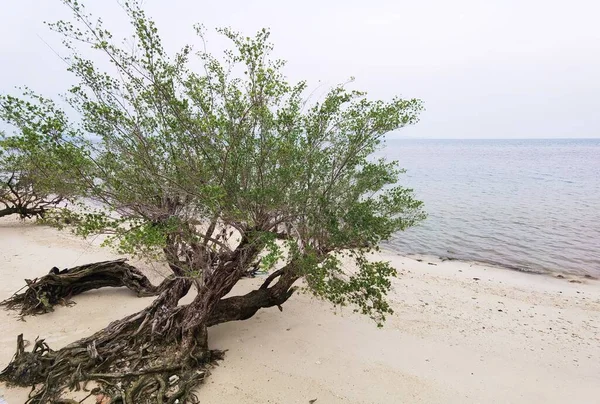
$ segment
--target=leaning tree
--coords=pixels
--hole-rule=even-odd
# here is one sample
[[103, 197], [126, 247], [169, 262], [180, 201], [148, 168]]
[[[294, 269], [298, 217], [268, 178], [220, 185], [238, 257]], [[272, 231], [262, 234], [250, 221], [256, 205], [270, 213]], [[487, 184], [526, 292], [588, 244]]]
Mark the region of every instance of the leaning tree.
[[10, 215], [18, 215], [22, 218], [43, 217], [47, 212], [76, 195], [74, 184], [65, 174], [76, 168], [82, 169], [86, 161], [80, 154], [82, 150], [79, 144], [65, 143], [63, 130], [66, 120], [64, 113], [56, 109], [52, 101], [37, 96], [29, 90], [24, 94], [34, 102], [23, 103], [20, 99], [7, 95], [0, 95], [0, 119], [13, 124], [21, 130], [16, 134], [10, 136], [0, 131], [0, 204], [0, 217]]
[[[53, 211], [50, 221], [67, 225], [80, 235], [107, 234], [106, 242], [122, 253], [166, 262], [174, 274], [164, 282], [156, 299], [146, 309], [114, 322], [100, 332], [54, 351], [40, 339], [29, 353], [20, 337], [16, 355], [0, 378], [19, 385], [36, 385], [28, 402], [53, 402], [68, 388], [77, 388], [93, 380], [112, 403], [169, 402], [195, 400], [192, 390], [204, 376], [203, 366], [219, 355], [208, 348], [207, 327], [224, 322], [251, 318], [259, 309], [283, 305], [299, 286], [336, 305], [348, 305], [381, 324], [392, 311], [385, 298], [396, 269], [370, 256], [379, 243], [425, 217], [411, 190], [396, 185], [402, 171], [395, 162], [373, 157], [386, 133], [416, 122], [422, 104], [417, 100], [370, 101], [364, 94], [338, 85], [316, 101], [306, 96], [306, 83], [289, 83], [282, 73], [284, 63], [271, 57], [268, 30], [247, 38], [227, 29], [218, 31], [234, 44], [220, 58], [188, 46], [169, 57], [154, 24], [135, 2], [122, 5], [134, 29], [133, 41], [116, 42], [100, 20], [94, 20], [77, 0], [62, 0], [73, 12], [72, 20], [48, 24], [64, 38], [68, 68], [77, 78], [77, 84], [69, 89], [62, 102], [68, 113], [43, 97], [2, 98], [3, 118], [17, 128], [13, 141], [32, 134], [72, 149], [48, 181], [67, 184], [80, 203]], [[245, 295], [229, 296], [234, 286], [256, 265], [269, 273], [259, 287]], [[179, 304], [179, 300], [191, 290], [196, 294], [190, 304]], [[195, 28], [202, 44], [205, 35], [201, 27]], [[36, 107], [34, 116], [26, 113]]]

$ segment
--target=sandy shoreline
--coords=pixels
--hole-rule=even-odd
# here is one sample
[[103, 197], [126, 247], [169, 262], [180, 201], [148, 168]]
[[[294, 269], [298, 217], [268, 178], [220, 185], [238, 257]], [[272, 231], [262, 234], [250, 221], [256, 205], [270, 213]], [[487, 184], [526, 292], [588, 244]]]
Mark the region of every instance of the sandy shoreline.
[[[416, 260], [387, 253], [383, 253], [399, 270], [391, 298], [395, 313], [381, 330], [366, 318], [352, 314], [350, 309], [335, 313], [330, 306], [300, 293], [285, 304], [283, 314], [276, 309], [263, 310], [250, 320], [225, 324], [212, 328], [210, 333], [211, 347], [229, 350], [225, 359], [213, 372], [199, 393], [202, 403], [307, 403], [314, 398], [319, 403], [600, 403], [600, 281], [569, 277], [565, 279], [516, 272], [484, 265], [453, 261]], [[52, 348], [57, 348], [102, 328], [110, 322], [145, 307], [151, 298], [136, 298], [126, 289], [105, 289], [76, 296], [74, 307], [58, 307], [55, 312], [21, 321], [11, 312], [1, 311], [0, 367], [4, 367], [14, 354], [16, 334], [24, 333], [26, 339], [45, 338]], [[4, 299], [23, 286], [23, 279], [44, 275], [52, 266], [65, 267], [116, 257], [112, 252], [54, 229], [3, 219], [0, 223], [0, 299]], [[0, 384], [0, 395], [10, 404], [24, 402], [28, 389], [8, 389]], [[160, 278], [162, 267], [134, 263], [156, 281]], [[249, 289], [261, 279], [243, 281], [237, 291]]]

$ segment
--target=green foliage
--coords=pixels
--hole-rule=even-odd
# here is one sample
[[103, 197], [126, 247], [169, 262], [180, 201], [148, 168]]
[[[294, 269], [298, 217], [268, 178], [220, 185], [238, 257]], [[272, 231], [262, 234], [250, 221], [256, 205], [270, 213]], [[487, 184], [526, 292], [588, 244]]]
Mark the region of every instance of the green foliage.
[[[5, 112], [1, 117], [19, 128], [19, 134], [4, 140], [3, 149], [16, 148], [43, 166], [48, 190], [67, 188], [83, 199], [82, 212], [60, 211], [54, 223], [71, 223], [82, 236], [105, 232], [120, 251], [147, 257], [165, 252], [168, 262], [185, 265], [190, 276], [206, 276], [241, 249], [255, 247], [244, 265], [248, 265], [261, 254], [263, 269], [272, 268], [279, 260], [296, 261], [311, 291], [339, 305], [350, 304], [379, 323], [392, 311], [384, 299], [395, 271], [385, 262], [370, 262], [364, 257], [382, 241], [425, 218], [421, 202], [414, 199], [412, 191], [397, 184], [403, 172], [395, 162], [372, 158], [387, 133], [417, 122], [422, 106], [420, 100], [395, 98], [388, 102], [368, 100], [365, 93], [349, 89], [346, 85], [335, 86], [320, 100], [307, 99], [307, 83], [289, 83], [281, 71], [285, 63], [270, 57], [272, 49], [267, 29], [249, 38], [226, 28], [217, 31], [230, 40], [232, 47], [219, 57], [187, 45], [171, 57], [163, 47], [158, 30], [135, 1], [124, 3], [133, 31], [132, 49], [116, 42], [101, 20], [93, 20], [77, 0], [62, 0], [73, 11], [73, 19], [48, 25], [63, 36], [69, 69], [80, 82], [68, 90], [64, 105], [76, 112], [68, 114], [49, 101], [28, 91], [24, 100], [6, 96], [0, 99]], [[350, 249], [358, 270], [350, 274], [336, 255]], [[198, 72], [190, 68], [196, 55], [202, 67]], [[200, 44], [204, 43], [205, 30], [196, 26]], [[285, 239], [284, 250], [274, 240]], [[101, 204], [102, 210], [90, 209], [93, 204]], [[67, 116], [79, 116], [69, 123]]]
[[62, 111], [58, 109], [52, 101], [27, 91], [24, 95], [30, 99], [26, 101], [7, 95], [0, 95], [0, 119], [14, 126], [18, 131], [8, 136], [4, 134], [0, 139], [1, 160], [3, 171], [12, 168], [25, 173], [30, 178], [39, 182], [39, 186], [47, 187], [46, 191], [69, 191], [70, 183], [64, 183], [70, 177], [65, 174], [75, 170], [83, 170], [88, 162], [82, 152], [81, 147], [85, 142], [79, 133], [71, 131], [66, 117]]
[[38, 214], [54, 207], [62, 201], [80, 193], [77, 181], [71, 181], [74, 172], [87, 170], [89, 162], [83, 147], [85, 140], [69, 128], [66, 116], [52, 101], [25, 90], [25, 100], [8, 95], [0, 95], [0, 119], [13, 126], [16, 130], [10, 134], [0, 133], [0, 200], [7, 209], [12, 207], [20, 209], [21, 216], [29, 216], [26, 212]]
[[273, 268], [280, 261], [285, 258], [284, 252], [280, 245], [276, 241], [276, 237], [271, 233], [266, 233], [266, 238], [264, 243], [264, 247], [265, 253], [261, 258], [260, 262], [261, 268], [265, 272]]

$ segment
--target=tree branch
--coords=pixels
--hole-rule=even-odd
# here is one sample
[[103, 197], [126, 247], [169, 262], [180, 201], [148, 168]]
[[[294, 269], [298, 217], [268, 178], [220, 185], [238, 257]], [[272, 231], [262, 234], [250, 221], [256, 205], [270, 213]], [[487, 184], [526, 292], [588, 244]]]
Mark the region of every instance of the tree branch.
[[298, 289], [292, 285], [300, 278], [293, 264], [289, 264], [277, 272], [281, 271], [278, 275], [272, 278], [280, 277], [276, 284], [269, 288], [263, 288], [262, 286], [258, 289], [241, 296], [235, 296], [223, 299], [219, 301], [208, 320], [207, 325], [212, 326], [229, 321], [244, 320], [252, 317], [260, 309], [276, 306], [282, 311], [281, 305], [285, 303], [293, 294]]
[[268, 276], [260, 287], [259, 289], [266, 289], [272, 282], [272, 281], [278, 277], [279, 277], [285, 272], [281, 269], [279, 269]]

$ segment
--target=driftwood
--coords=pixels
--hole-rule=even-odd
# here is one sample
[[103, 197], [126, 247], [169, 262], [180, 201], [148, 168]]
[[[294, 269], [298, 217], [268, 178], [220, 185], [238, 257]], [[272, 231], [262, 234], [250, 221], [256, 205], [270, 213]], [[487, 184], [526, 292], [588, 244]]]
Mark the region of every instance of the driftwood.
[[165, 280], [161, 285], [155, 286], [136, 268], [126, 263], [126, 259], [93, 263], [62, 270], [55, 267], [50, 270], [49, 274], [32, 280], [26, 279], [26, 286], [9, 298], [0, 303], [8, 309], [20, 310], [21, 315], [28, 315], [41, 314], [53, 311], [53, 307], [57, 304], [71, 304], [70, 299], [74, 296], [90, 290], [106, 287], [127, 287], [141, 297], [158, 295], [169, 283], [170, 279]]

